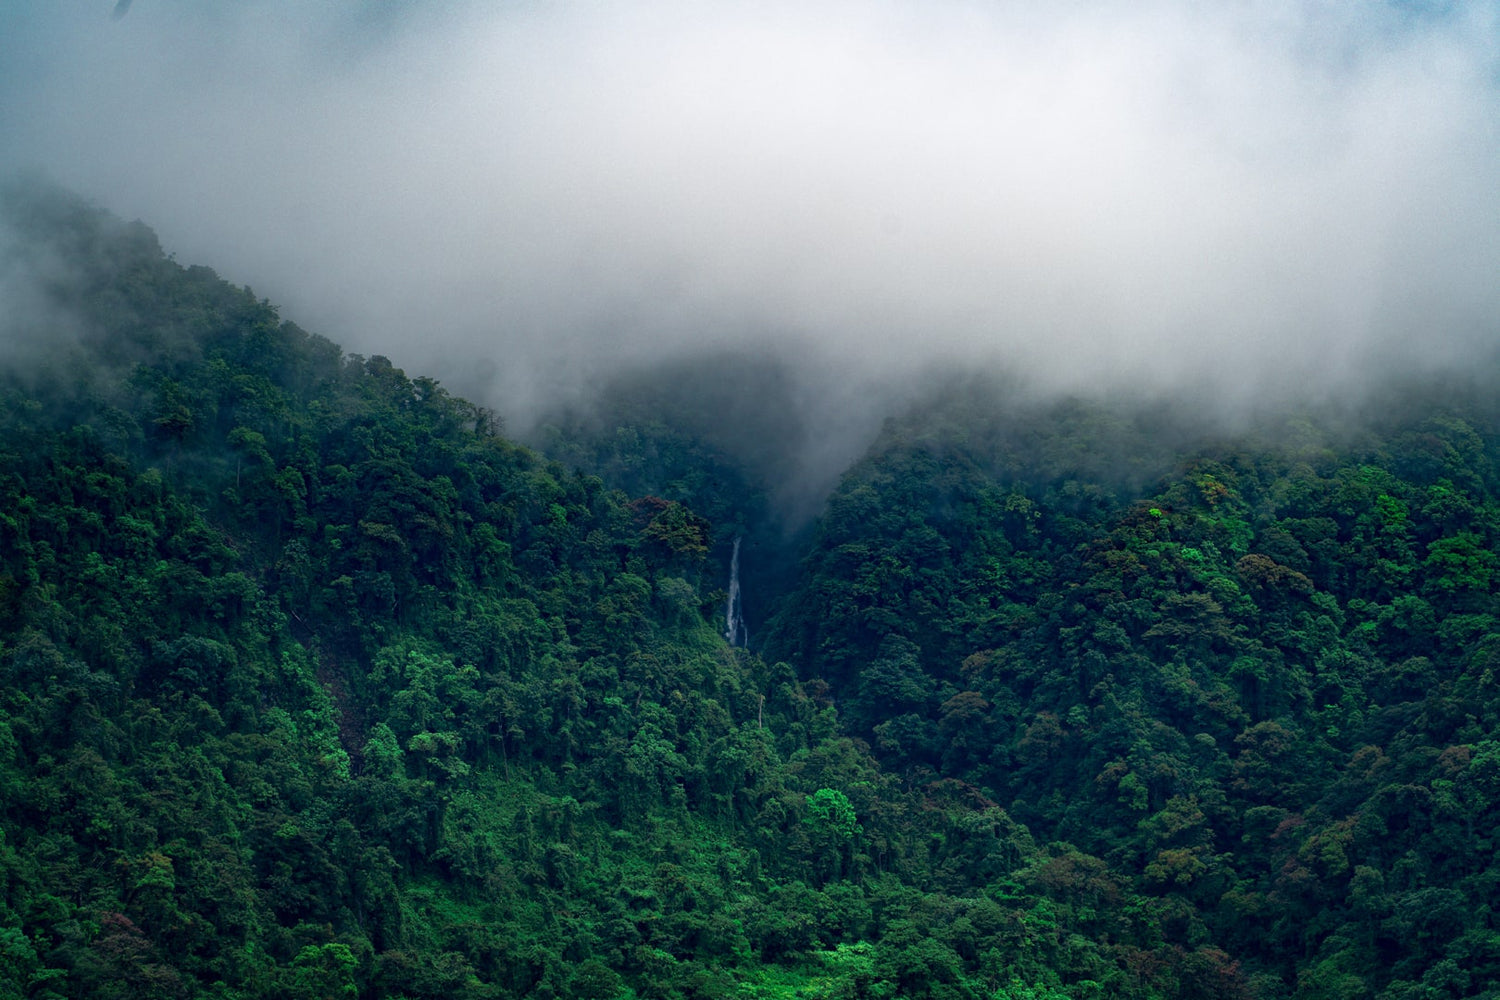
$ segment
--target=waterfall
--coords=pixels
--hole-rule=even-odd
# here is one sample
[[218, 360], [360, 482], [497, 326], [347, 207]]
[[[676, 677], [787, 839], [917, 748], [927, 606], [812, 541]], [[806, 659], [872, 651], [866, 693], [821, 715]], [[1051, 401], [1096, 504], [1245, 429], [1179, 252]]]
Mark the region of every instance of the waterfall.
[[741, 537], [736, 537], [733, 544], [728, 595], [726, 603], [725, 629], [724, 636], [731, 646], [744, 646], [748, 638], [741, 607], [741, 592], [739, 574], [739, 560]]

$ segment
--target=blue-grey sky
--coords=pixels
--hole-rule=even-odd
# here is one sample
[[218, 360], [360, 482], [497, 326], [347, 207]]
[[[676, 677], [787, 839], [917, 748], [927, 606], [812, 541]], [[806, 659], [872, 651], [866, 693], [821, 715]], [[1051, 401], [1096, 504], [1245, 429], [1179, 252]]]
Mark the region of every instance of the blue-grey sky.
[[694, 346], [785, 346], [848, 389], [936, 362], [1011, 366], [1044, 384], [1073, 388], [1127, 382], [1221, 384], [1231, 396], [1268, 383], [1342, 384], [1368, 376], [1370, 364], [1447, 364], [1500, 337], [1500, 23], [1496, 3], [1196, 2], [779, 2], [316, 3], [305, 0], [136, 0], [116, 19], [116, 0], [0, 5], [0, 162], [42, 170], [125, 217], [147, 220], [182, 262], [205, 263], [281, 305], [285, 315], [346, 345], [483, 394], [513, 417], [567, 385]]

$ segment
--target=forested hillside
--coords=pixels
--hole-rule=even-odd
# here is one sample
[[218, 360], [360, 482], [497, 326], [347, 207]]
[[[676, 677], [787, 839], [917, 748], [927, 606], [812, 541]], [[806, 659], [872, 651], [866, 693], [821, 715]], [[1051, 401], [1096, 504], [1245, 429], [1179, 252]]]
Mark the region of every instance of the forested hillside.
[[1500, 820], [1500, 687], [1497, 429], [1493, 397], [1466, 380], [1450, 377], [1377, 398], [1366, 419], [1281, 417], [1178, 454], [1167, 473], [1142, 489], [1139, 472], [1162, 457], [1160, 415], [1129, 416], [1076, 402], [1012, 413], [983, 387], [953, 394], [948, 403], [893, 427], [827, 505], [804, 577], [766, 648], [837, 688], [843, 724], [910, 784], [947, 784], [996, 805], [1068, 861], [1053, 870], [1068, 913], [1093, 940], [1121, 940], [1145, 926], [1169, 941], [1219, 948], [1238, 970], [1222, 995], [1407, 998], [1492, 996], [1500, 979], [1500, 943], [1493, 907], [1500, 876], [1494, 832]]
[[[493, 414], [380, 357], [362, 358], [290, 323], [250, 291], [165, 256], [152, 233], [58, 192], [27, 185], [4, 198], [0, 531], [0, 995], [29, 997], [918, 998], [1459, 998], [1492, 996], [1500, 974], [1495, 833], [1500, 807], [1497, 445], [1500, 429], [1482, 386], [1413, 389], [1366, 421], [1315, 410], [1204, 438], [1162, 411], [1084, 402], [1020, 403], [972, 383], [896, 420], [844, 479], [807, 536], [776, 526], [775, 458], [652, 414], [635, 388], [593, 418], [553, 428], [545, 456], [505, 439]], [[770, 564], [797, 566], [742, 650], [721, 636], [730, 543], [744, 534]]]

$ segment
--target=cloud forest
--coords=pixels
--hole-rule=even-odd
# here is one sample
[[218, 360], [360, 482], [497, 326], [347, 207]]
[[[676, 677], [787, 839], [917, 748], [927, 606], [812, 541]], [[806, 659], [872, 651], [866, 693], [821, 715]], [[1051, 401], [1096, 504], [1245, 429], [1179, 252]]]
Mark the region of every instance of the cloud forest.
[[0, 984], [21, 997], [1299, 997], [1483, 997], [1500, 975], [1495, 828], [1500, 817], [1497, 417], [1492, 374], [1391, 382], [1376, 407], [1308, 407], [1225, 428], [1143, 401], [1031, 397], [990, 379], [957, 376], [892, 419], [808, 523], [782, 516], [759, 434], [715, 435], [723, 411], [683, 388], [694, 367], [619, 385], [584, 417], [559, 413], [541, 452], [506, 439], [495, 414], [380, 356], [356, 356], [294, 324], [249, 290], [164, 255], [154, 234], [55, 188], [11, 188], [7, 261], [17, 317], [5, 376], [0, 481], [0, 775], [7, 807], [0, 825]]
[[1500, 1000], [1500, 23], [1495, 2], [1060, 3], [565, 3], [88, 2], [0, 5], [0, 999], [252, 1000]]

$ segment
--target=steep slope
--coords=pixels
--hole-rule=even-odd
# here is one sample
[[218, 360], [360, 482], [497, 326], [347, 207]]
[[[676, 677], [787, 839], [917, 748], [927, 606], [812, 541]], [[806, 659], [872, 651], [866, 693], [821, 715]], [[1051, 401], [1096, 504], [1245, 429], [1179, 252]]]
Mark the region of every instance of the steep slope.
[[[921, 997], [1005, 1000], [1110, 997], [1486, 997], [1500, 977], [1495, 915], [1500, 625], [1500, 422], [1486, 378], [1392, 388], [1373, 415], [1321, 409], [1218, 430], [1172, 406], [1028, 399], [973, 381], [906, 415], [845, 478], [805, 543], [774, 528], [775, 462], [670, 415], [697, 398], [681, 384], [661, 398], [646, 375], [588, 424], [556, 425], [548, 444], [566, 467], [503, 438], [492, 414], [381, 358], [360, 358], [294, 326], [251, 292], [164, 256], [151, 230], [33, 185], [6, 193], [0, 256], [0, 790], [0, 994], [37, 997]], [[753, 651], [728, 648], [720, 634], [729, 541], [743, 532], [800, 559], [800, 576], [780, 595], [767, 575]]]
[[631, 497], [504, 440], [489, 413], [379, 358], [357, 358], [281, 319], [266, 301], [163, 254], [153, 234], [58, 192], [32, 186], [7, 191], [0, 543], [0, 993], [23, 996], [506, 997], [941, 996], [1052, 995], [1071, 982], [1125, 996], [1170, 992], [1218, 970], [1198, 953], [1118, 928], [1112, 940], [1084, 941], [1089, 925], [1056, 916], [1055, 851], [1037, 849], [1022, 826], [961, 788], [913, 787], [881, 771], [863, 744], [844, 735], [828, 687], [724, 644], [717, 631], [723, 571], [704, 556], [742, 523], [712, 524], [670, 497]]
[[[921, 785], [957, 782], [1001, 806], [1040, 840], [1065, 841], [1094, 860], [1067, 873], [1073, 905], [1101, 915], [1140, 901], [1166, 941], [1212, 945], [1237, 963], [1253, 996], [1483, 996], [1500, 977], [1500, 938], [1493, 914], [1500, 702], [1493, 676], [1500, 651], [1500, 422], [1486, 386], [1451, 379], [1382, 396], [1377, 413], [1356, 422], [1327, 410], [1166, 449], [1143, 411], [1072, 403], [1020, 412], [982, 391], [898, 425], [830, 500], [800, 586], [771, 630], [767, 649], [838, 689], [841, 714], [887, 764]], [[1175, 452], [1154, 481], [1141, 480], [1141, 458]]]

